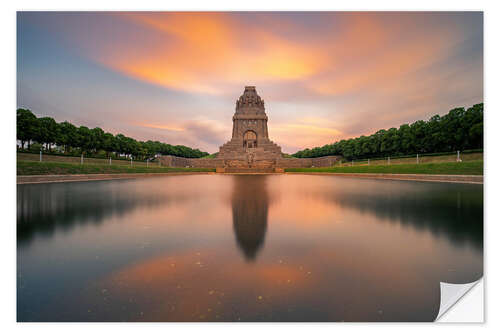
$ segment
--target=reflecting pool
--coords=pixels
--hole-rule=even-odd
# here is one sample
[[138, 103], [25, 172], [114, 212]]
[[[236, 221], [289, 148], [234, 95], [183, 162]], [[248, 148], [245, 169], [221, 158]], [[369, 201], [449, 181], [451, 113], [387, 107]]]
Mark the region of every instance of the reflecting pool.
[[26, 185], [17, 186], [17, 313], [19, 321], [433, 321], [438, 313], [440, 300], [440, 282], [467, 283], [479, 279], [483, 273], [483, 185], [363, 179], [308, 175], [188, 175], [184, 176], [163, 176], [143, 179]]

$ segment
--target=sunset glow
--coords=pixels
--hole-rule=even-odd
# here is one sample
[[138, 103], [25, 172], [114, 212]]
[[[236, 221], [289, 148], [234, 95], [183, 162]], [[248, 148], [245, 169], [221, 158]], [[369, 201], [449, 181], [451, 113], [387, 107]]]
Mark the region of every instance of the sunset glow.
[[17, 105], [30, 109], [36, 114], [91, 127], [98, 126], [115, 134], [122, 133], [140, 140], [155, 140], [194, 147], [213, 153], [230, 138], [234, 104], [246, 85], [255, 85], [259, 94], [266, 102], [270, 138], [290, 154], [301, 149], [360, 135], [445, 113], [457, 106], [469, 106], [483, 101], [483, 48], [482, 13], [439, 12], [389, 13], [324, 12], [320, 13], [239, 12], [223, 13], [127, 13], [107, 12], [94, 13], [22, 12], [18, 14], [17, 70], [18, 80]]

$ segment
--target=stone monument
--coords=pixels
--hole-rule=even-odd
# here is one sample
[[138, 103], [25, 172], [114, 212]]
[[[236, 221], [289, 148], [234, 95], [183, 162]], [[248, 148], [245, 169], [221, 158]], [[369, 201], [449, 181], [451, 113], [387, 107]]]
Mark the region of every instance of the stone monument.
[[281, 148], [269, 139], [267, 122], [268, 118], [265, 112], [264, 100], [258, 95], [254, 86], [246, 86], [243, 93], [236, 102], [235, 113], [233, 117], [233, 127], [231, 140], [221, 146], [217, 158], [225, 161], [225, 168], [250, 168], [263, 169], [274, 168], [277, 159], [281, 158]]
[[284, 168], [327, 167], [332, 166], [341, 156], [327, 156], [315, 158], [284, 158], [280, 147], [269, 139], [268, 130], [268, 118], [265, 111], [264, 100], [257, 94], [255, 86], [246, 86], [243, 93], [236, 102], [235, 112], [232, 118], [233, 126], [231, 139], [219, 148], [219, 152], [215, 158], [187, 158], [172, 156], [161, 156], [161, 165], [172, 167], [184, 167], [215, 168], [217, 172], [238, 173], [259, 173], [284, 172]]

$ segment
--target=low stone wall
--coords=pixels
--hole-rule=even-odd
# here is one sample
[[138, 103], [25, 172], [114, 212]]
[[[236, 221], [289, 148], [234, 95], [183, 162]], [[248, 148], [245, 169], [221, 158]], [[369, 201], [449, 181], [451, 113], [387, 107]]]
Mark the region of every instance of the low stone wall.
[[175, 167], [185, 167], [189, 166], [189, 160], [191, 159], [186, 158], [169, 155], [165, 156], [160, 157], [160, 163], [162, 166]]
[[187, 158], [168, 155], [160, 157], [161, 164], [162, 166], [173, 167], [189, 167], [210, 168], [224, 167], [224, 161], [220, 159], [202, 158]]
[[331, 166], [342, 158], [339, 156], [323, 156], [325, 157], [311, 158], [282, 158], [277, 160], [276, 166], [280, 168], [299, 168], [320, 167], [329, 167]]
[[205, 158], [203, 159], [199, 158], [197, 159], [190, 159], [190, 167], [209, 168], [215, 168], [224, 166], [224, 161], [220, 159], [215, 159]]
[[[253, 162], [254, 166], [264, 168], [274, 167], [283, 169], [286, 168], [297, 168], [320, 167], [327, 167], [331, 166], [341, 158], [340, 156], [324, 156], [326, 157], [310, 158], [282, 158], [276, 159], [276, 163], [272, 165], [274, 161], [266, 160], [257, 160]], [[241, 167], [247, 167], [247, 162], [242, 160], [231, 160], [226, 163], [224, 159], [196, 158], [186, 158], [167, 155], [169, 156], [161, 156], [161, 163], [163, 166], [174, 167], [189, 167], [212, 168], [222, 168], [226, 166], [237, 167], [242, 163]]]

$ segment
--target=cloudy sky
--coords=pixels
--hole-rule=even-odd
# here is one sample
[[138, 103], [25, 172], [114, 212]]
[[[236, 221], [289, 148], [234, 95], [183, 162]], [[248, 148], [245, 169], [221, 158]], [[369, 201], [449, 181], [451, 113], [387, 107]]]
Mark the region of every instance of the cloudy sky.
[[365, 134], [445, 113], [457, 106], [469, 106], [483, 101], [483, 17], [481, 13], [397, 13], [327, 13], [158, 13], [98, 13], [20, 12], [17, 17], [17, 105], [30, 109], [38, 116], [50, 116], [56, 119], [90, 127], [98, 126], [114, 134], [122, 133], [140, 140], [155, 140], [194, 147], [211, 152], [230, 139], [235, 102], [246, 85], [255, 85], [260, 96], [266, 101], [270, 138], [290, 154], [298, 150]]

